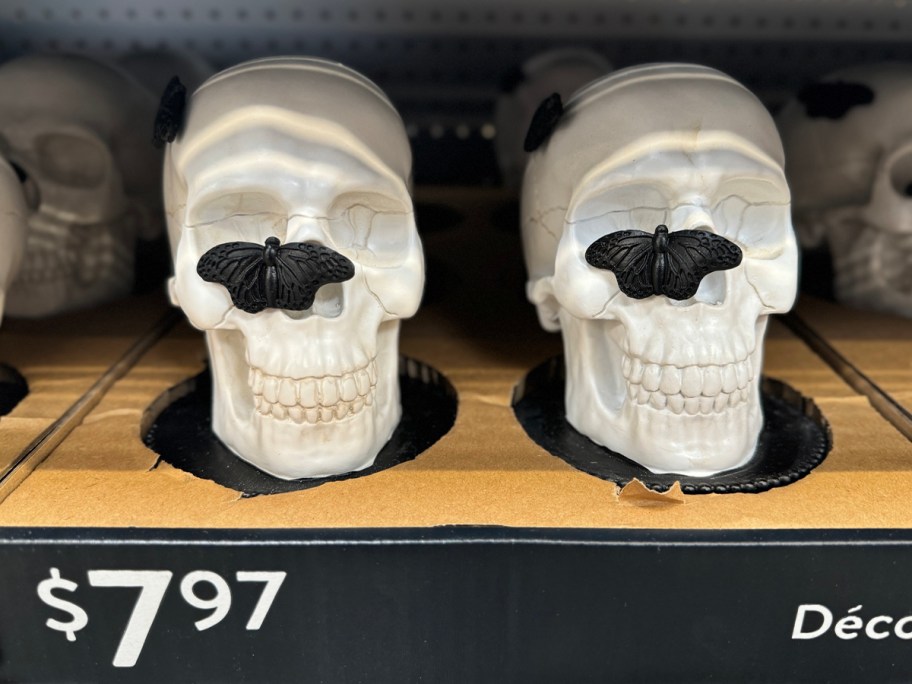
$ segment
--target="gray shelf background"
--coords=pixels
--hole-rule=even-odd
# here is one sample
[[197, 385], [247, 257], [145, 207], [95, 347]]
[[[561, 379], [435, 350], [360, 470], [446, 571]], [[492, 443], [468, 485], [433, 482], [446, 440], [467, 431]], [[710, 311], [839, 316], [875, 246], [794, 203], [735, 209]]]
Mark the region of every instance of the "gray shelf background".
[[[908, 0], [606, 0], [507, 0], [434, 2], [427, 0], [342, 0], [315, 2], [232, 0], [8, 0], [0, 3], [0, 57], [7, 58], [31, 52], [67, 52], [113, 59], [137, 50], [176, 49], [197, 53], [219, 68], [260, 56], [287, 54], [315, 55], [338, 60], [365, 73], [387, 91], [402, 113], [412, 138], [438, 141], [427, 150], [452, 155], [460, 143], [488, 141], [496, 134], [492, 120], [493, 102], [505, 80], [526, 58], [553, 47], [585, 46], [604, 54], [617, 68], [652, 61], [689, 61], [714, 66], [743, 81], [774, 111], [793, 91], [836, 68], [864, 62], [912, 58], [912, 3]], [[481, 182], [497, 182], [485, 169], [475, 179]], [[445, 182], [452, 179], [426, 174], [433, 181]], [[469, 154], [466, 163], [479, 161]]]

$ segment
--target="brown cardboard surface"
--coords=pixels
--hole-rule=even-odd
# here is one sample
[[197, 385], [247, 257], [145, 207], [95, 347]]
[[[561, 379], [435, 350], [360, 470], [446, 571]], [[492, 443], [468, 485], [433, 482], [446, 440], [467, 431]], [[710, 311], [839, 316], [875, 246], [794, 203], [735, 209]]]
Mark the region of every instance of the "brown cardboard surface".
[[167, 308], [160, 292], [147, 296], [113, 303], [103, 307], [36, 320], [4, 318], [0, 332], [0, 361], [17, 369], [29, 384], [29, 394], [7, 415], [0, 418], [0, 475], [4, 472], [26, 446], [57, 419], [90, 388], [93, 384]]
[[139, 439], [144, 413], [164, 391], [200, 371], [206, 354], [201, 334], [181, 324], [151, 349], [49, 457], [0, 504], [0, 525], [200, 527], [400, 527], [447, 525], [497, 525], [535, 527], [718, 528], [807, 528], [912, 527], [912, 509], [905, 500], [912, 487], [912, 444], [781, 323], [772, 322], [766, 344], [766, 373], [813, 397], [831, 424], [835, 445], [829, 457], [804, 480], [765, 493], [685, 496], [676, 492], [669, 502], [632, 490], [619, 497], [618, 487], [576, 470], [537, 446], [516, 422], [510, 405], [513, 389], [527, 371], [561, 350], [560, 337], [541, 331], [524, 296], [521, 258], [509, 201], [501, 195], [440, 191], [422, 193], [423, 200], [453, 207], [463, 216], [453, 227], [423, 226], [429, 276], [426, 302], [417, 317], [403, 325], [402, 351], [443, 371], [459, 393], [459, 412], [453, 429], [418, 459], [366, 477], [327, 484], [304, 491], [250, 498], [162, 463]]
[[201, 369], [204, 350], [199, 334], [182, 326], [150, 351], [52, 455], [0, 505], [0, 525], [32, 525], [244, 527], [353, 527], [461, 524], [529, 526], [743, 528], [782, 527], [912, 527], [912, 513], [901, 503], [912, 482], [912, 446], [799, 341], [777, 324], [767, 345], [768, 372], [816, 399], [834, 429], [835, 447], [828, 459], [805, 480], [761, 494], [685, 496], [681, 505], [657, 505], [653, 497], [618, 496], [618, 487], [576, 471], [532, 443], [513, 418], [510, 402], [513, 387], [525, 371], [541, 359], [548, 338], [514, 349], [513, 360], [506, 364], [496, 344], [487, 354], [473, 341], [435, 346], [405, 336], [407, 348], [416, 343], [426, 353], [414, 354], [445, 372], [460, 393], [460, 412], [453, 430], [417, 460], [365, 478], [328, 484], [306, 491], [244, 499], [235, 492], [161, 464], [138, 438], [144, 410], [163, 392]]
[[912, 413], [912, 319], [867, 310], [855, 309], [817, 298], [805, 297], [799, 303], [796, 313], [803, 321], [867, 377], [908, 411]]

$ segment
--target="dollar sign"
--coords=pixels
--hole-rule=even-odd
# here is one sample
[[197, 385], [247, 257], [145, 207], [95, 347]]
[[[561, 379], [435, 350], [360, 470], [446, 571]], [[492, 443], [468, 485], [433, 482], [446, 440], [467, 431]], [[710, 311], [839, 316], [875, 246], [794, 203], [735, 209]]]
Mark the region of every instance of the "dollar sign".
[[50, 568], [51, 578], [41, 581], [38, 585], [37, 592], [40, 599], [50, 607], [70, 614], [72, 618], [70, 622], [62, 622], [52, 618], [45, 621], [48, 628], [64, 632], [68, 641], [72, 642], [76, 641], [76, 632], [84, 628], [88, 623], [88, 615], [81, 607], [69, 601], [54, 596], [52, 592], [58, 589], [73, 592], [78, 588], [77, 583], [61, 578], [58, 568]]

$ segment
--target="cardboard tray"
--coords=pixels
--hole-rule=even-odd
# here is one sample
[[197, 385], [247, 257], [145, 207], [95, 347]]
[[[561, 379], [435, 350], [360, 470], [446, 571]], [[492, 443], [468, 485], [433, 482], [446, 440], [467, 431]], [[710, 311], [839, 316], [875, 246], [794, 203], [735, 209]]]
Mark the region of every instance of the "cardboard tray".
[[797, 308], [793, 328], [811, 347], [859, 393], [868, 396], [873, 406], [908, 438], [912, 440], [912, 319], [871, 311], [842, 306], [813, 297], [804, 297]]

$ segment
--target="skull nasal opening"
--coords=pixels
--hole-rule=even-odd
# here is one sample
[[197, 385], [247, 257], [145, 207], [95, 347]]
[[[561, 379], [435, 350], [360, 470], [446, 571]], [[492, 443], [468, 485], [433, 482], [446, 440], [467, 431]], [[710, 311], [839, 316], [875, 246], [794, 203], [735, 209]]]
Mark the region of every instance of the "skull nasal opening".
[[314, 298], [313, 305], [308, 309], [299, 311], [289, 310], [281, 310], [284, 316], [292, 320], [301, 320], [315, 316], [325, 318], [337, 318], [343, 313], [345, 300], [344, 295], [344, 287], [342, 283], [329, 283], [319, 288]]
[[721, 271], [716, 271], [705, 276], [702, 280], [696, 292], [692, 298], [680, 301], [672, 299], [668, 299], [670, 303], [677, 306], [687, 306], [698, 303], [713, 305], [720, 305], [725, 302], [727, 290], [727, 280], [725, 272]]
[[27, 208], [33, 211], [37, 210], [41, 203], [40, 192], [36, 182], [25, 170], [22, 166], [11, 160], [9, 163], [21, 184]]
[[893, 188], [898, 194], [904, 198], [912, 198], [912, 149], [908, 149], [894, 160], [889, 171], [890, 179]]

